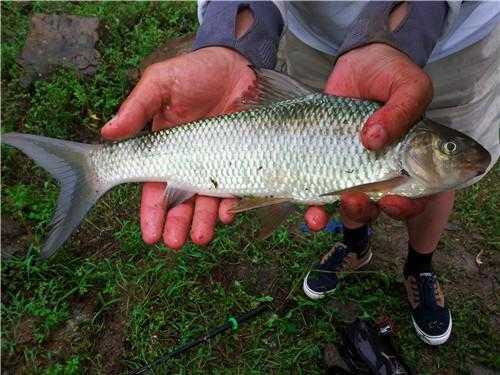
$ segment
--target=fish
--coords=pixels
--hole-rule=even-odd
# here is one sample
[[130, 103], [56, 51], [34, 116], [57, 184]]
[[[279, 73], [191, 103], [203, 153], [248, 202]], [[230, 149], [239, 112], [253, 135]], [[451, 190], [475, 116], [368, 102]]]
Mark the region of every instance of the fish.
[[373, 101], [326, 95], [274, 70], [256, 70], [258, 95], [252, 100], [242, 100], [240, 111], [190, 122], [178, 127], [148, 133], [123, 141], [101, 144], [86, 144], [27, 134], [9, 133], [1, 135], [1, 142], [19, 149], [52, 175], [61, 186], [50, 233], [41, 250], [41, 257], [46, 258], [54, 254], [77, 227], [91, 208], [103, 194], [119, 184], [151, 181], [168, 182], [164, 198], [171, 208], [198, 194], [216, 197], [241, 197], [234, 213], [255, 209], [261, 211], [264, 222], [263, 238], [276, 229], [297, 204], [321, 205], [337, 201], [342, 193], [352, 191], [364, 192], [374, 200], [390, 193], [414, 198], [462, 187], [485, 172], [491, 160], [489, 152], [469, 136], [425, 118], [421, 120], [397, 142], [377, 152], [366, 150], [358, 137], [363, 124], [382, 104]]

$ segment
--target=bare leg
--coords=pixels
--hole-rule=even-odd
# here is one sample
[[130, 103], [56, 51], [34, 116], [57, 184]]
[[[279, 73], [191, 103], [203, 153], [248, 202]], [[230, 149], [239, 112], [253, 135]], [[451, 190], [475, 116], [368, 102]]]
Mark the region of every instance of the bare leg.
[[444, 231], [453, 208], [454, 196], [454, 191], [447, 191], [430, 197], [423, 212], [417, 216], [407, 221], [407, 226], [409, 237], [409, 242], [412, 248], [417, 252], [423, 254], [427, 254], [433, 252], [436, 248], [439, 241]]

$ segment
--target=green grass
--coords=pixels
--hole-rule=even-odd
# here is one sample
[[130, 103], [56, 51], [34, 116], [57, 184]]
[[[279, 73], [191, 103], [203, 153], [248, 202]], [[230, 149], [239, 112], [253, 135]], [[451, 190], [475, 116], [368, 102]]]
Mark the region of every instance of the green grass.
[[[26, 231], [18, 240], [26, 250], [2, 262], [2, 367], [24, 373], [67, 374], [90, 372], [122, 372], [154, 360], [158, 355], [198, 337], [226, 320], [228, 316], [242, 313], [268, 300], [277, 312], [261, 316], [233, 333], [224, 334], [157, 369], [157, 373], [268, 373], [322, 373], [322, 351], [325, 344], [337, 342], [339, 328], [346, 317], [341, 306], [356, 303], [360, 315], [371, 320], [386, 314], [393, 318], [398, 328], [396, 340], [408, 362], [422, 373], [440, 373], [444, 367], [465, 374], [469, 365], [476, 363], [500, 369], [499, 360], [493, 349], [500, 343], [492, 318], [499, 309], [470, 290], [453, 288], [463, 281], [463, 275], [452, 268], [443, 270], [442, 278], [454, 315], [454, 337], [449, 344], [434, 350], [419, 342], [410, 325], [400, 274], [384, 269], [349, 277], [333, 298], [316, 302], [305, 299], [301, 289], [302, 279], [311, 265], [339, 237], [323, 232], [311, 236], [282, 228], [265, 242], [253, 242], [249, 229], [254, 223], [250, 216], [240, 216], [232, 226], [219, 227], [213, 244], [203, 248], [188, 244], [179, 252], [172, 252], [161, 245], [147, 246], [141, 240], [138, 219], [139, 190], [137, 186], [124, 186], [113, 190], [98, 203], [79, 230], [57, 255], [48, 261], [37, 259], [53, 211], [58, 189], [53, 180], [17, 151], [2, 147], [2, 219], [11, 218]], [[136, 3], [50, 2], [18, 3], [2, 2], [2, 131], [18, 131], [76, 140], [87, 139], [98, 140], [100, 127], [116, 110], [131, 88], [128, 72], [165, 40], [196, 30], [196, 15], [194, 3]], [[103, 26], [98, 46], [102, 59], [95, 77], [83, 78], [66, 68], [24, 89], [18, 84], [23, 71], [15, 62], [28, 34], [30, 15], [40, 12], [98, 16]], [[480, 249], [486, 249], [488, 259], [498, 252], [498, 170], [479, 184], [460, 194], [454, 219], [464, 227], [463, 240], [473, 256]], [[447, 235], [443, 251], [448, 251], [453, 238]], [[468, 238], [469, 233], [481, 235], [480, 239]]]

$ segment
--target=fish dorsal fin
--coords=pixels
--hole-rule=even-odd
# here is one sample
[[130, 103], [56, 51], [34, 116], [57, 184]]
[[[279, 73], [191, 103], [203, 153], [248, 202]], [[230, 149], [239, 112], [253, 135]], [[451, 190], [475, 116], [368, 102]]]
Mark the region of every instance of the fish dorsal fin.
[[300, 82], [283, 73], [267, 69], [255, 69], [258, 85], [258, 91], [255, 99], [244, 99], [243, 106], [247, 109], [258, 106], [268, 105], [273, 103], [301, 97], [320, 92], [319, 91]]
[[385, 193], [391, 191], [408, 181], [409, 177], [404, 175], [393, 177], [388, 179], [370, 183], [360, 185], [349, 188], [327, 193], [320, 195], [322, 196], [341, 195], [342, 193], [351, 192], [374, 193]]

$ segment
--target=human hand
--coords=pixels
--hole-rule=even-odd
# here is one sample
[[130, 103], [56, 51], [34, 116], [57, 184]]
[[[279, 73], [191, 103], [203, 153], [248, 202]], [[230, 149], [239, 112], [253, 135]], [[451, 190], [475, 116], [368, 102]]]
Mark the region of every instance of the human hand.
[[[393, 142], [406, 132], [423, 114], [433, 95], [433, 87], [430, 77], [404, 54], [388, 45], [380, 43], [375, 43], [349, 51], [339, 58], [325, 86], [325, 92], [332, 95], [354, 97], [379, 101], [385, 104], [368, 119], [361, 132], [361, 142], [369, 150], [379, 150]], [[392, 217], [398, 219], [406, 219], [422, 212], [425, 206], [425, 198], [413, 199], [392, 195], [385, 196], [376, 203], [371, 202], [367, 195], [360, 193], [346, 193], [341, 196], [341, 211], [344, 217], [356, 223], [366, 223], [376, 218], [380, 209]], [[312, 230], [320, 230], [328, 223], [328, 216], [321, 207], [310, 207], [306, 213], [306, 221]]]
[[[240, 54], [230, 49], [222, 47], [208, 47], [149, 66], [139, 82], [120, 108], [116, 116], [101, 129], [101, 133], [104, 138], [111, 140], [127, 138], [139, 132], [151, 119], [153, 130], [171, 127], [205, 117], [236, 111], [243, 97], [249, 96], [255, 84], [255, 75], [249, 67], [249, 62]], [[200, 245], [210, 243], [218, 217], [222, 223], [230, 223], [235, 216], [229, 211], [234, 206], [234, 199], [224, 199], [202, 196], [197, 196], [165, 212], [164, 197], [165, 183], [150, 182], [143, 184], [140, 215], [142, 238], [147, 244], [155, 244], [162, 237], [166, 246], [173, 249], [180, 249], [186, 241], [189, 233], [193, 242]]]

